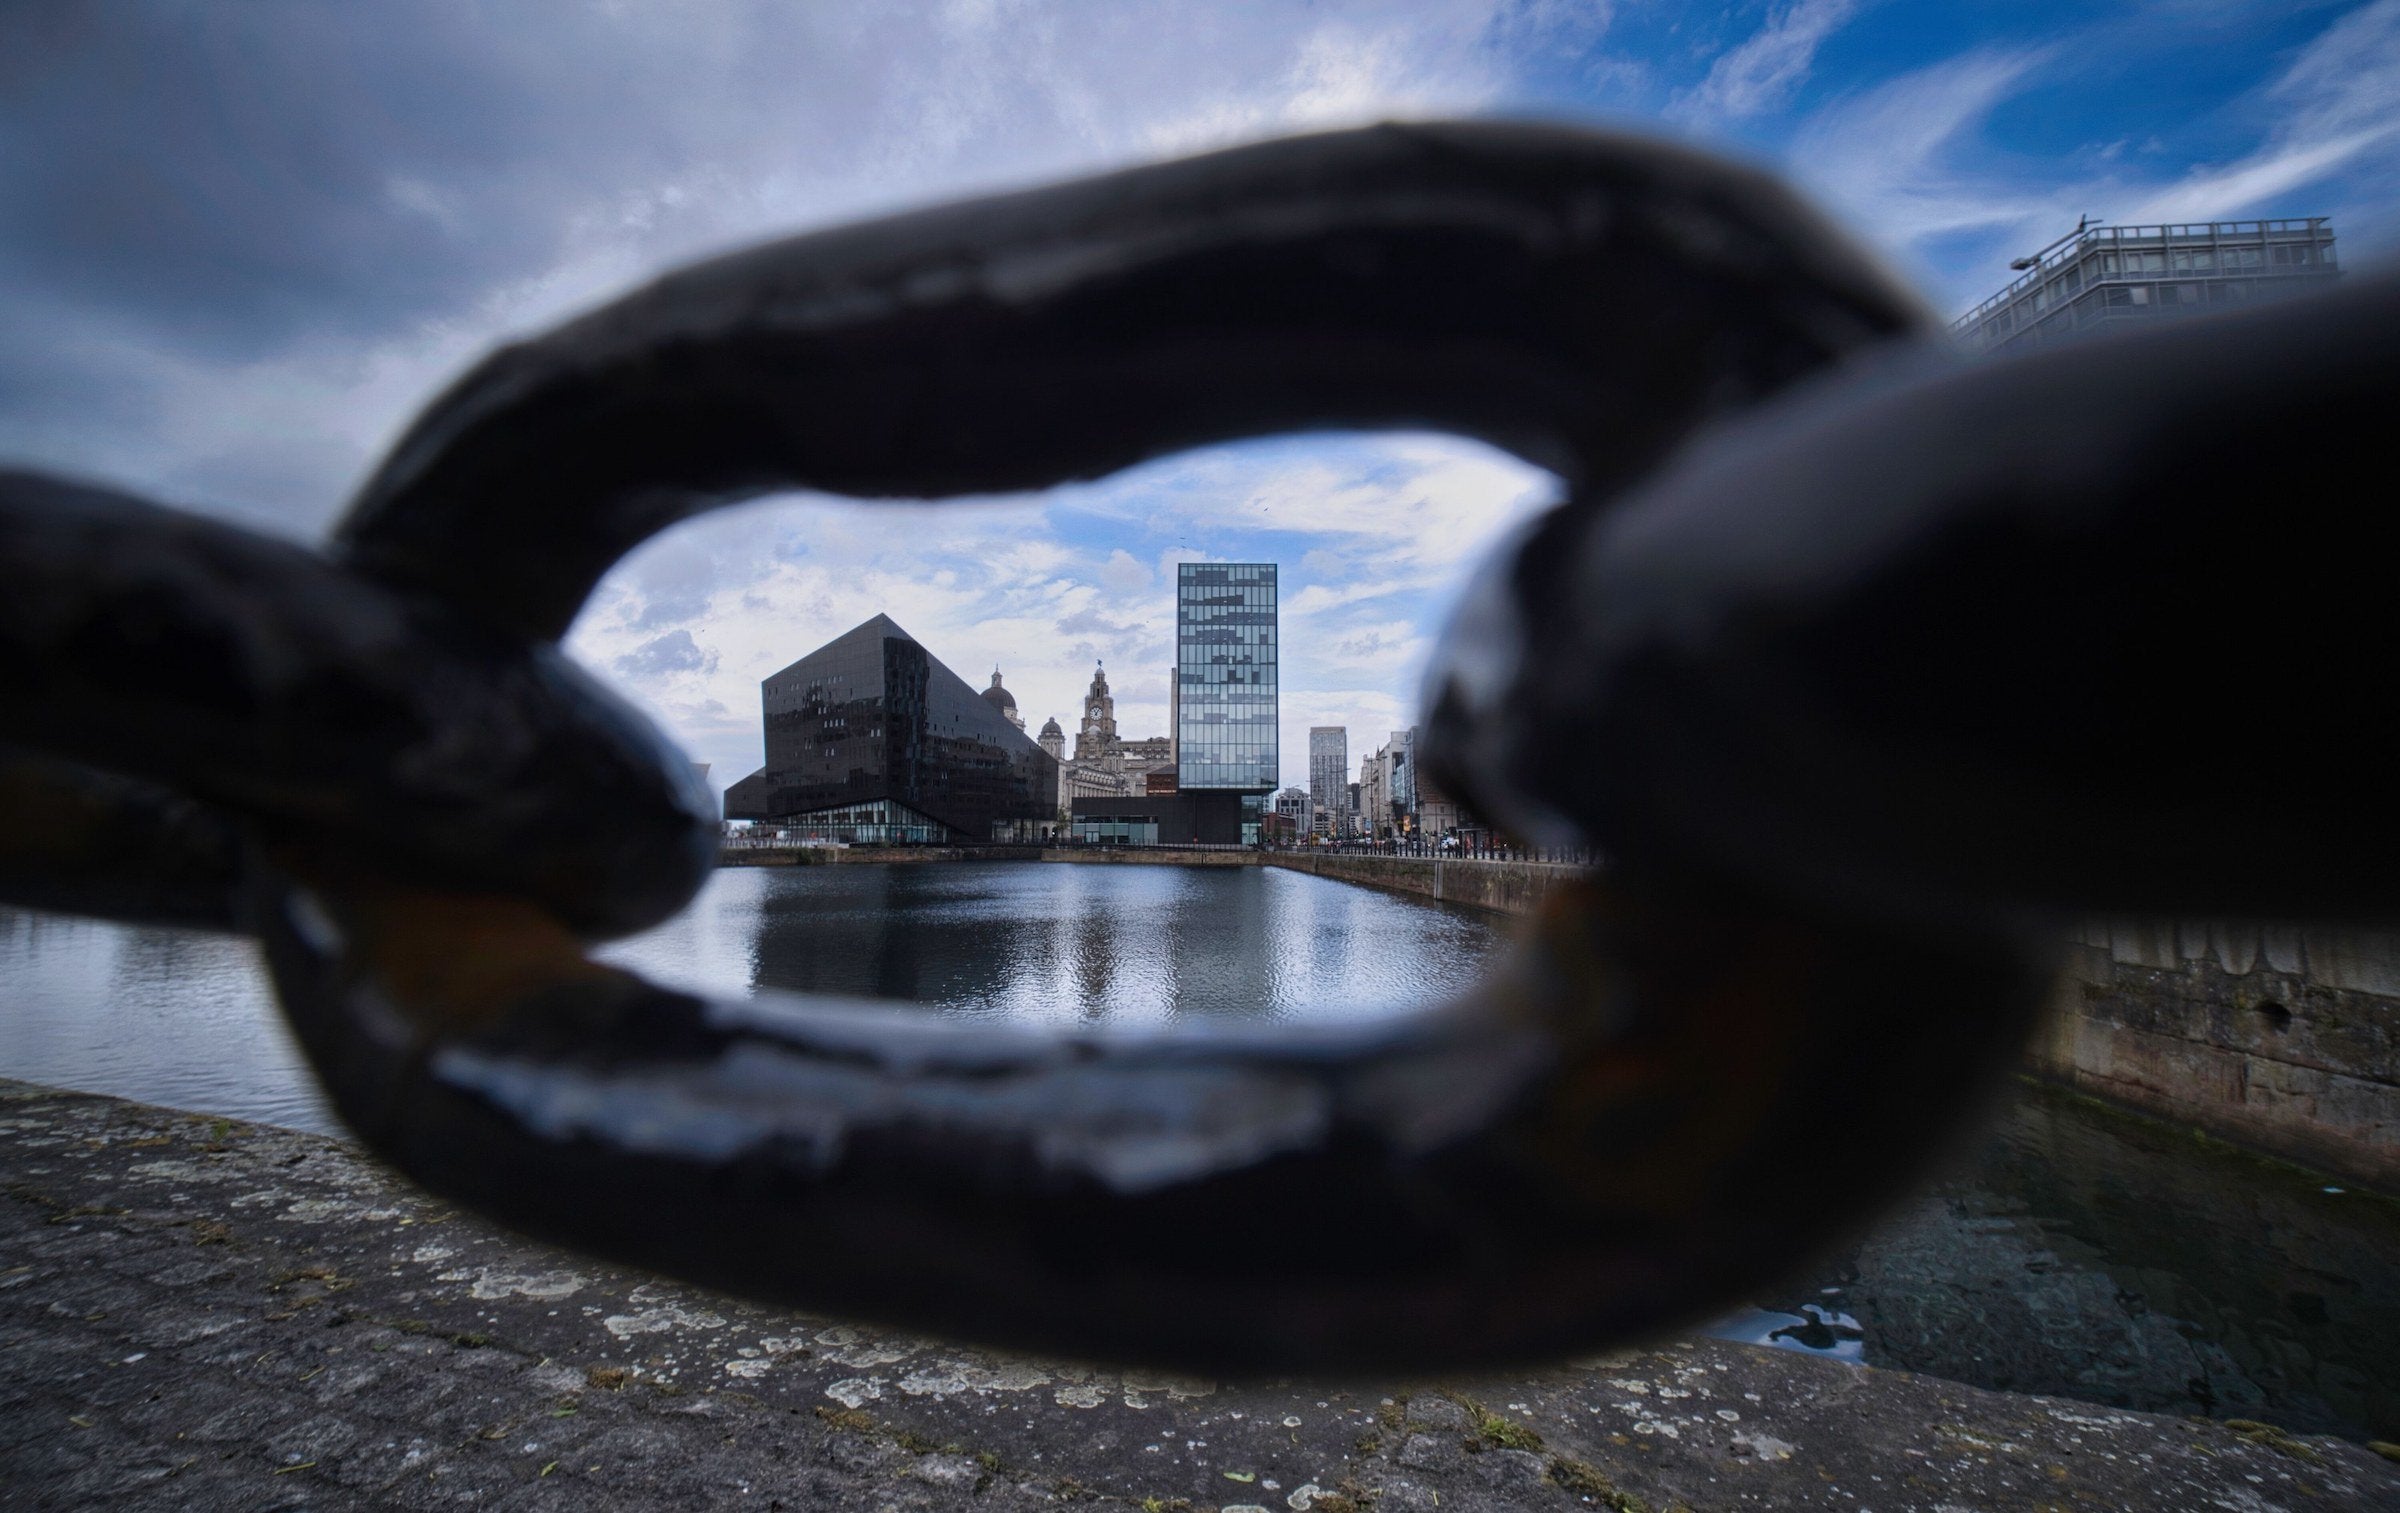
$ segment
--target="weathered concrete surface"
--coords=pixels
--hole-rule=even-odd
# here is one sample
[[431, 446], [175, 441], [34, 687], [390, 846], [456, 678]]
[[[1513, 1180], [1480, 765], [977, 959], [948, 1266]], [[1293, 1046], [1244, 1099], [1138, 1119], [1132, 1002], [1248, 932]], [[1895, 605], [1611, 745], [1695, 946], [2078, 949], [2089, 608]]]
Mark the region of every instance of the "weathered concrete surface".
[[[1982, 1509], [2400, 1509], [2400, 1468], [2353, 1444], [1994, 1393], [1739, 1345], [1682, 1343], [1504, 1380], [1427, 1385], [1236, 1387], [1003, 1356], [713, 1297], [516, 1240], [403, 1187], [339, 1141], [0, 1082], [0, 1502], [22, 1508], [709, 1507], [1014, 1510], [1067, 1503], [1136, 1509], [1415, 1510], [1828, 1508], [1854, 1513]], [[1260, 1235], [1261, 1245], [1340, 1243], [1340, 1236]]]
[[2400, 1197], [2400, 932], [2168, 922], [2096, 925], [2076, 939], [2044, 1029], [2029, 1054], [2035, 1071], [2097, 1095]]
[[1554, 888], [1585, 875], [1588, 868], [1538, 862], [1424, 858], [1344, 853], [1279, 852], [1266, 854], [1267, 863], [1363, 885], [1506, 913], [1529, 915]]

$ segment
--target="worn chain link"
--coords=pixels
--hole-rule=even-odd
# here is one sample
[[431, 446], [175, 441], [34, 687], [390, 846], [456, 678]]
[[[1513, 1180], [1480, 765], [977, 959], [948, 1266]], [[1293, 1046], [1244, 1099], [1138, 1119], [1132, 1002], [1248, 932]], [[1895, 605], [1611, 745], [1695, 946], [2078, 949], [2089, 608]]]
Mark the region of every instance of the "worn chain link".
[[[2195, 763], [2170, 711], [2283, 658], [2389, 651], [2389, 618], [2358, 597], [2297, 628], [2288, 570], [2356, 591], [2330, 496], [2262, 501], [2264, 478], [2308, 447], [2304, 495], [2389, 412], [2394, 298], [2379, 285], [2283, 315], [1982, 370], [1956, 364], [1910, 293], [1769, 179], [1679, 149], [1567, 129], [1451, 123], [1307, 137], [801, 237], [694, 267], [482, 363], [410, 428], [322, 552], [32, 473], [0, 476], [0, 892], [38, 906], [255, 931], [264, 940], [285, 1012], [343, 1118], [415, 1179], [530, 1231], [735, 1290], [1018, 1344], [1224, 1370], [1420, 1368], [1564, 1354], [1719, 1308], [1845, 1230], [1910, 1174], [2004, 1068], [2043, 985], [2042, 910], [2091, 904], [2388, 908], [2391, 826], [2355, 752], [2331, 753], [2310, 792], [2281, 791], [2293, 761]], [[781, 487], [921, 498], [1039, 487], [1214, 440], [1314, 427], [1405, 425], [1476, 436], [1557, 472], [1569, 496], [1497, 558], [1450, 634], [1430, 685], [1429, 759], [1479, 810], [1530, 835], [1605, 848], [1611, 875], [1555, 898], [1509, 966], [1456, 1005], [1364, 1026], [1065, 1035], [935, 1024], [874, 1006], [782, 998], [710, 1003], [589, 962], [583, 942], [671, 915], [704, 880], [714, 827], [683, 759], [553, 645], [608, 566], [650, 534], [704, 509]], [[2117, 682], [2146, 655], [2156, 688]]]

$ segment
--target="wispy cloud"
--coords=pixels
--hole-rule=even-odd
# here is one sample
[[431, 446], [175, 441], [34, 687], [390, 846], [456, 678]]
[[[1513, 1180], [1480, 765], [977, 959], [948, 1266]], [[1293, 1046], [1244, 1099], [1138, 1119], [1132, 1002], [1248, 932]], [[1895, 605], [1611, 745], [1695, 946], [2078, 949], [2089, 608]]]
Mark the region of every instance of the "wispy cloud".
[[2400, 0], [2377, 0], [2329, 26], [2264, 93], [2277, 123], [2261, 147], [2228, 164], [2202, 166], [2137, 204], [2125, 220], [2176, 221], [2220, 219], [2251, 212], [2301, 186], [2314, 183], [2363, 154], [2391, 150], [2400, 136]]
[[1900, 249], [1934, 236], [1966, 229], [2022, 225], [2044, 212], [2052, 196], [1995, 174], [1980, 174], [1960, 165], [1954, 149], [2050, 57], [2048, 49], [1979, 50], [1915, 71], [1812, 114], [1796, 134], [1787, 155], [1795, 171], [1808, 185], [1885, 243]]
[[1808, 75], [1821, 43], [1856, 13], [1859, 0], [1789, 0], [1771, 12], [1760, 30], [1716, 59], [1704, 81], [1672, 99], [1664, 114], [1670, 119], [1702, 124], [1748, 119], [1785, 105]]

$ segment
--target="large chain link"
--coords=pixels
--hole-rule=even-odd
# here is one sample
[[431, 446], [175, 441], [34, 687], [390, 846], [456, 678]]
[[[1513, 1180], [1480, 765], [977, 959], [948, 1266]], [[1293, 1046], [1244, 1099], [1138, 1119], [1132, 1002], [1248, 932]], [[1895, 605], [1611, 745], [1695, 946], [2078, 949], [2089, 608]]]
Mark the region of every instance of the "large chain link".
[[[1564, 129], [1451, 123], [1306, 137], [798, 238], [693, 267], [478, 366], [411, 427], [322, 553], [28, 473], [0, 476], [0, 735], [0, 894], [39, 906], [252, 930], [264, 939], [285, 1013], [344, 1119], [412, 1177], [529, 1231], [750, 1294], [1025, 1345], [1221, 1370], [1421, 1368], [1564, 1354], [1721, 1307], [1851, 1226], [1913, 1172], [2006, 1065], [2044, 981], [2043, 908], [2188, 903], [2365, 910], [2393, 903], [2389, 821], [2358, 814], [2364, 759], [2331, 752], [2320, 789], [2274, 791], [2294, 761], [2194, 763], [2174, 708], [2329, 639], [2289, 619], [2289, 567], [2352, 590], [2361, 566], [2287, 523], [2353, 519], [2315, 493], [2389, 408], [2394, 298], [2380, 285], [2290, 312], [1982, 370], [1955, 364], [1909, 292], [1769, 179], [1662, 145]], [[681, 758], [553, 645], [607, 567], [648, 535], [706, 508], [781, 487], [925, 498], [1044, 486], [1209, 441], [1312, 427], [1400, 424], [1474, 435], [1558, 472], [1570, 496], [1497, 558], [1448, 637], [1430, 685], [1429, 759], [1487, 816], [1609, 852], [1610, 876], [1559, 895], [1506, 969], [1455, 1005], [1364, 1026], [1063, 1035], [940, 1025], [872, 1004], [699, 1000], [589, 962], [583, 942], [670, 915], [703, 881], [714, 828]], [[2389, 649], [2390, 625], [2362, 599], [2324, 607], [2361, 648]]]

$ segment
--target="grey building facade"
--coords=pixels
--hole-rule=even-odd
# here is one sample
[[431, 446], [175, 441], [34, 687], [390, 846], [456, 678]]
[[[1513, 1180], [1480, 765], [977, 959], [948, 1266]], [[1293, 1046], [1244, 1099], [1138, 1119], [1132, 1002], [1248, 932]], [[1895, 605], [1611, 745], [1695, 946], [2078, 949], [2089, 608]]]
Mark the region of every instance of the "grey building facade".
[[1347, 727], [1317, 726], [1310, 729], [1309, 770], [1309, 791], [1320, 831], [1331, 833], [1341, 828], [1338, 817], [1346, 807], [1346, 783], [1348, 772]]
[[2019, 263], [2022, 275], [1953, 323], [1953, 331], [1967, 346], [1986, 353], [2027, 350], [2059, 340], [2199, 310], [2237, 306], [2320, 288], [2340, 275], [2330, 220], [2317, 218], [2081, 228]]
[[886, 616], [879, 614], [762, 681], [766, 765], [726, 790], [725, 815], [793, 830], [802, 838], [873, 844], [987, 840], [1056, 823], [1057, 763], [992, 701], [979, 694]]
[[1179, 789], [1265, 794], [1279, 783], [1279, 675], [1277, 565], [1270, 563], [1183, 563], [1178, 566], [1174, 738]]

